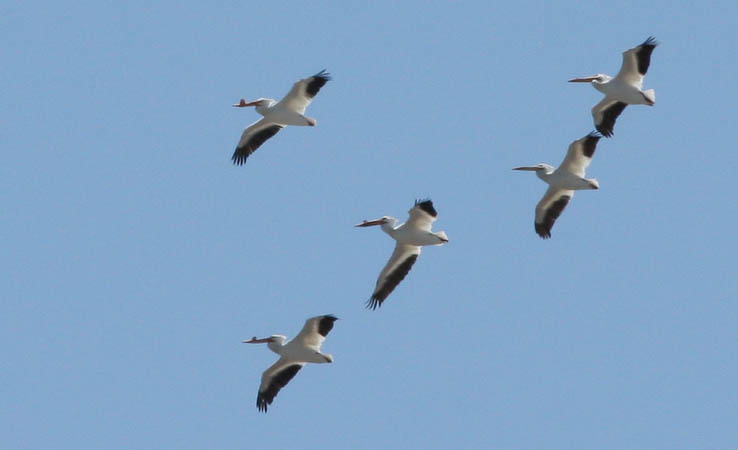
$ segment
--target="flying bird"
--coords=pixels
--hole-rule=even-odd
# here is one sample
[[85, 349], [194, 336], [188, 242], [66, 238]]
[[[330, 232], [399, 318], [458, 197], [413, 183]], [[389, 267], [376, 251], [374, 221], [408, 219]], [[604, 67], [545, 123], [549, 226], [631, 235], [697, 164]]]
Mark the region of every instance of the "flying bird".
[[655, 105], [655, 91], [651, 89], [642, 91], [643, 80], [649, 67], [651, 55], [654, 49], [658, 44], [654, 37], [650, 37], [640, 45], [623, 52], [623, 62], [620, 70], [614, 78], [604, 74], [597, 74], [593, 76], [580, 78], [573, 78], [568, 82], [591, 82], [594, 88], [605, 94], [605, 98], [591, 109], [596, 129], [605, 137], [612, 137], [616, 119], [623, 111], [627, 105], [644, 104], [651, 106]]
[[545, 240], [551, 237], [551, 230], [555, 222], [573, 196], [575, 190], [598, 189], [599, 185], [598, 180], [584, 178], [586, 169], [590, 163], [601, 135], [591, 132], [586, 136], [571, 143], [566, 156], [558, 168], [542, 163], [535, 166], [521, 167], [514, 168], [513, 170], [535, 171], [537, 176], [550, 186], [536, 207], [534, 225], [536, 233]]
[[373, 310], [380, 306], [383, 302], [401, 281], [406, 277], [420, 253], [421, 246], [444, 244], [449, 241], [444, 231], [432, 232], [432, 224], [436, 221], [437, 213], [430, 199], [425, 200], [417, 200], [412, 208], [408, 211], [409, 219], [404, 223], [397, 226], [397, 219], [386, 215], [379, 219], [369, 221], [365, 220], [355, 227], [364, 227], [380, 225], [382, 230], [397, 241], [394, 251], [386, 265], [380, 273], [371, 297], [367, 303], [367, 307]]
[[321, 345], [333, 327], [334, 323], [338, 318], [332, 315], [323, 315], [307, 319], [302, 329], [296, 337], [289, 341], [285, 335], [273, 335], [267, 338], [259, 339], [255, 337], [241, 342], [246, 343], [266, 343], [269, 349], [280, 355], [279, 359], [262, 374], [261, 383], [258, 391], [256, 404], [259, 411], [266, 412], [268, 407], [273, 401], [280, 389], [287, 385], [290, 381], [306, 363], [333, 363], [333, 357], [320, 351]]
[[278, 102], [270, 98], [261, 98], [248, 102], [242, 98], [239, 103], [231, 105], [235, 107], [245, 107], [254, 106], [256, 111], [264, 117], [248, 126], [244, 131], [232, 157], [233, 163], [237, 165], [243, 165], [247, 158], [265, 142], [287, 125], [304, 126], [315, 126], [318, 121], [304, 115], [306, 109], [320, 90], [331, 78], [327, 71], [323, 70], [310, 77], [302, 79], [296, 82], [286, 96]]

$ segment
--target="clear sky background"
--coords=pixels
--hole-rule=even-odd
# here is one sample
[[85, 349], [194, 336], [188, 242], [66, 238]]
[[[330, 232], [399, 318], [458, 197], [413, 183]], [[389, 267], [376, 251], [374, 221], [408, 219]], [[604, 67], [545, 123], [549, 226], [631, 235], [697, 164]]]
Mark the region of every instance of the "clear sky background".
[[[738, 444], [738, 214], [736, 98], [738, 5], [734, 2], [473, 2], [9, 2], [0, 7], [1, 188], [0, 435], [7, 449], [397, 449], [401, 448], [602, 449], [736, 448]], [[547, 162], [558, 166], [570, 142], [593, 130], [590, 109], [602, 96], [590, 86], [565, 83], [571, 77], [619, 71], [622, 52], [651, 36], [659, 40], [644, 87], [656, 89], [657, 105], [628, 107], [616, 124], [614, 139], [601, 139], [587, 176], [599, 179], [601, 190], [578, 192], [545, 242], [533, 232], [533, 209], [546, 187], [533, 173], [512, 172], [511, 167]], [[359, 221], [390, 214], [404, 221], [415, 198], [431, 197], [439, 213], [434, 229], [448, 232], [448, 245], [426, 248], [408, 277], [377, 312], [363, 308], [395, 243], [378, 229], [354, 229]], [[330, 312], [340, 317], [322, 349], [334, 355], [335, 364], [308, 366], [283, 390], [265, 416], [254, 403], [261, 374], [277, 357], [264, 347], [241, 345], [242, 338], [297, 334], [307, 317]], [[229, 159], [244, 127], [260, 117], [252, 110], [230, 108], [239, 98], [282, 97], [296, 80], [325, 68], [334, 76], [307, 110], [319, 126], [286, 128], [238, 168]]]

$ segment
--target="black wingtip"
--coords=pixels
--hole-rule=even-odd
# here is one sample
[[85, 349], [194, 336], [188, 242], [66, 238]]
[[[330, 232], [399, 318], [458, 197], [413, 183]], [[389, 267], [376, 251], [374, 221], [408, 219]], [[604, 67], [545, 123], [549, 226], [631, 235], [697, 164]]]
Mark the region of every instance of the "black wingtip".
[[333, 327], [335, 321], [339, 319], [331, 314], [321, 316], [318, 322], [317, 331], [321, 336], [326, 337]]
[[645, 46], [650, 46], [655, 47], [659, 45], [660, 44], [656, 39], [654, 36], [650, 36], [640, 45]]
[[374, 296], [372, 296], [366, 303], [366, 308], [371, 310], [375, 310], [381, 305], [383, 301], [378, 298]]
[[233, 164], [239, 166], [243, 165], [246, 161], [246, 160], [248, 156], [249, 155], [241, 154], [238, 150], [233, 154], [232, 159]]
[[593, 131], [591, 132], [582, 139], [582, 154], [588, 158], [592, 158], [595, 152], [598, 141], [603, 137], [598, 133]]
[[615, 132], [606, 129], [602, 127], [597, 127], [597, 131], [601, 133], [603, 137], [608, 138], [612, 137], [614, 133]]
[[[609, 106], [603, 109], [602, 113], [602, 117], [599, 123], [595, 122], [595, 128], [606, 137], [611, 137], [614, 133], [614, 128], [618, 117], [628, 105], [623, 102], [618, 101], [613, 103]], [[645, 73], [644, 69], [641, 73]]]
[[259, 394], [257, 397], [256, 406], [257, 404], [257, 409], [261, 412], [266, 413], [268, 408], [268, 403], [265, 398], [261, 395]]
[[322, 71], [312, 76], [306, 87], [306, 91], [305, 92], [308, 98], [313, 98], [328, 81], [332, 79], [330, 75], [324, 69]]
[[536, 233], [543, 239], [545, 240], [550, 238], [551, 236], [550, 230], [547, 230], [542, 224], [534, 223]]
[[416, 199], [414, 206], [416, 206], [433, 217], [437, 217], [437, 211], [436, 211], [430, 198], [424, 199]]
[[325, 70], [327, 69], [324, 69], [314, 75], [314, 77], [324, 79], [322, 80], [328, 81], [332, 80], [332, 76]]

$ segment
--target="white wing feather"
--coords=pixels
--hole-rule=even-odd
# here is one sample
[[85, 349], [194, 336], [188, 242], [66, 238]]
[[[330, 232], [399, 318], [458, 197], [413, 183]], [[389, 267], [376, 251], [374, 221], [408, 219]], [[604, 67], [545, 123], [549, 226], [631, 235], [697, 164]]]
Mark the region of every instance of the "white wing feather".
[[626, 83], [635, 86], [640, 90], [642, 87], [644, 76], [639, 73], [638, 68], [638, 63], [636, 55], [636, 52], [640, 46], [638, 47], [632, 48], [622, 53], [622, 63], [621, 68], [615, 78], [621, 80]]
[[326, 338], [318, 333], [318, 327], [320, 320], [325, 316], [318, 316], [306, 320], [305, 324], [302, 329], [293, 340], [302, 342], [305, 347], [313, 349], [316, 351], [320, 351], [320, 347]]
[[[314, 96], [326, 82], [332, 78], [324, 70], [317, 74], [300, 80], [296, 82], [286, 96], [279, 101], [275, 108], [284, 108], [288, 110], [294, 111], [300, 114], [304, 114], [306, 109], [311, 103]], [[308, 95], [307, 91], [308, 85], [314, 81], [318, 85], [314, 87], [315, 91], [312, 95]]]
[[430, 232], [432, 229], [432, 224], [438, 219], [432, 216], [418, 207], [413, 207], [408, 211], [409, 217], [406, 224], [414, 228]]
[[580, 177], [585, 177], [586, 168], [590, 165], [592, 158], [585, 156], [584, 151], [583, 144], [587, 136], [578, 140], [573, 141], [568, 148], [567, 154], [559, 167], [564, 170]]
[[[413, 255], [419, 255], [421, 251], [421, 247], [412, 245], [402, 244], [398, 242], [389, 260], [379, 275], [375, 287], [375, 294], [382, 290], [390, 275], [408, 258]], [[395, 285], [391, 288], [394, 289]]]
[[[253, 135], [266, 128], [277, 125], [281, 127], [283, 126], [270, 121], [265, 118], [261, 118], [261, 119], [253, 123], [246, 128], [243, 132], [240, 140], [236, 148], [240, 148], [246, 145]], [[259, 146], [262, 144], [260, 142]]]

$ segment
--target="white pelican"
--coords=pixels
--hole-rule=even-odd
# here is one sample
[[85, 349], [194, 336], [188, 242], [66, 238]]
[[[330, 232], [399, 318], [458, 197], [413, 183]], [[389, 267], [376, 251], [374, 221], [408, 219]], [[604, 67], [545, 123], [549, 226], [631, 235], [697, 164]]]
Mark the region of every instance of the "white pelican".
[[606, 137], [611, 137], [616, 119], [620, 115], [627, 105], [638, 104], [645, 104], [651, 106], [655, 105], [655, 91], [651, 89], [642, 91], [643, 80], [649, 67], [651, 55], [658, 43], [654, 37], [650, 37], [640, 45], [623, 52], [623, 62], [620, 70], [614, 78], [604, 74], [599, 74], [589, 77], [570, 79], [569, 82], [591, 82], [594, 88], [605, 94], [605, 98], [592, 108], [592, 113], [596, 129]]
[[264, 117], [246, 128], [243, 133], [232, 158], [234, 164], [241, 165], [245, 163], [246, 159], [268, 139], [272, 137], [286, 125], [305, 126], [315, 126], [318, 121], [304, 115], [306, 109], [311, 103], [313, 98], [319, 91], [331, 78], [327, 71], [323, 70], [313, 76], [297, 81], [285, 97], [278, 102], [270, 98], [262, 98], [249, 102], [243, 99], [238, 103], [231, 106], [238, 107], [254, 106], [257, 112]]
[[571, 143], [566, 156], [558, 168], [542, 163], [535, 166], [514, 168], [513, 170], [520, 170], [535, 171], [537, 176], [550, 186], [536, 207], [534, 224], [536, 233], [542, 238], [546, 239], [551, 237], [551, 229], [555, 222], [574, 194], [574, 190], [595, 189], [599, 188], [598, 180], [584, 178], [586, 169], [590, 163], [598, 141], [602, 137], [593, 132], [586, 136]]
[[332, 328], [337, 317], [330, 315], [323, 315], [307, 319], [302, 329], [296, 337], [288, 342], [286, 336], [280, 335], [273, 335], [267, 338], [259, 339], [255, 337], [241, 342], [246, 343], [266, 343], [269, 349], [280, 355], [279, 359], [263, 373], [256, 403], [259, 410], [265, 412], [277, 394], [297, 373], [306, 363], [333, 363], [333, 357], [329, 354], [325, 354], [320, 351], [321, 345]]
[[376, 309], [405, 277], [409, 272], [420, 253], [421, 246], [434, 245], [441, 245], [449, 241], [444, 231], [432, 232], [432, 225], [438, 215], [430, 199], [425, 200], [417, 200], [412, 208], [408, 211], [409, 219], [404, 223], [397, 226], [397, 218], [386, 216], [379, 219], [361, 222], [355, 227], [365, 227], [377, 225], [381, 225], [381, 229], [398, 242], [388, 262], [379, 275], [373, 294], [367, 304], [367, 308]]

